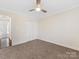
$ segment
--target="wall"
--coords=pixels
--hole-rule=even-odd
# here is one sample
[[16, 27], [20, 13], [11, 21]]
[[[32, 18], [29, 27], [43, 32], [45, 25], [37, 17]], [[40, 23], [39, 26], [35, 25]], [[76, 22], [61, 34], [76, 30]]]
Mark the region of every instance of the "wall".
[[37, 21], [33, 21], [33, 17], [32, 19], [29, 17], [20, 15], [13, 12], [11, 12], [0, 10], [0, 14], [3, 15], [11, 17], [11, 28], [13, 40], [13, 45], [14, 45], [26, 42], [33, 39], [36, 39], [37, 37], [38, 32], [37, 31]]
[[40, 26], [39, 30], [40, 32], [39, 33], [39, 37], [40, 39], [55, 43], [63, 46], [75, 49], [79, 50], [79, 8], [76, 8], [62, 13], [57, 14], [53, 16], [49, 16], [45, 18], [43, 18], [43, 19], [39, 21], [39, 28]]

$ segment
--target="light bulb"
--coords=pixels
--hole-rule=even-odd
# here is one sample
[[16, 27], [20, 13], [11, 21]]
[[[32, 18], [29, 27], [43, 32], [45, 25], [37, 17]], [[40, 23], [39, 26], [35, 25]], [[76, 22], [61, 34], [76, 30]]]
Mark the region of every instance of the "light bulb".
[[36, 11], [40, 11], [41, 9], [40, 8], [36, 8]]

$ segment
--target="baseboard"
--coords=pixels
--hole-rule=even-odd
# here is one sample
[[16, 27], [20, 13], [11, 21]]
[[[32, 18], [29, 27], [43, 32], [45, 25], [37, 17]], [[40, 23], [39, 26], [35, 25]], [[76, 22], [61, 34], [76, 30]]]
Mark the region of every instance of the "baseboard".
[[79, 48], [77, 48], [66, 45], [60, 43], [47, 40], [39, 39], [45, 41], [58, 45], [68, 48], [79, 51]]

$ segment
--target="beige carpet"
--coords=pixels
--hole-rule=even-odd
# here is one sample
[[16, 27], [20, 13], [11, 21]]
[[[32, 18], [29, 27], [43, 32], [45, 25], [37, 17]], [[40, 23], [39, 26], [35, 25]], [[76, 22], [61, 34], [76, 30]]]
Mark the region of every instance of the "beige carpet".
[[26, 43], [22, 44], [12, 47], [10, 47], [3, 49], [0, 50], [0, 59], [79, 59], [79, 51], [74, 50], [67, 48], [57, 45], [56, 45], [52, 43], [47, 42], [40, 40], [32, 40], [34, 41], [30, 41]]

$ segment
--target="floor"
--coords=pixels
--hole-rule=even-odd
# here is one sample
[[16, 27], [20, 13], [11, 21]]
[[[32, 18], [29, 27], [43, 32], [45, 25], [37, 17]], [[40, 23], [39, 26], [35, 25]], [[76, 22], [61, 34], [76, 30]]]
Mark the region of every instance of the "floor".
[[12, 47], [10, 47], [3, 49], [0, 50], [0, 59], [79, 59], [79, 51], [78, 51], [71, 49], [61, 46], [51, 43], [40, 40], [33, 40], [28, 42]]

